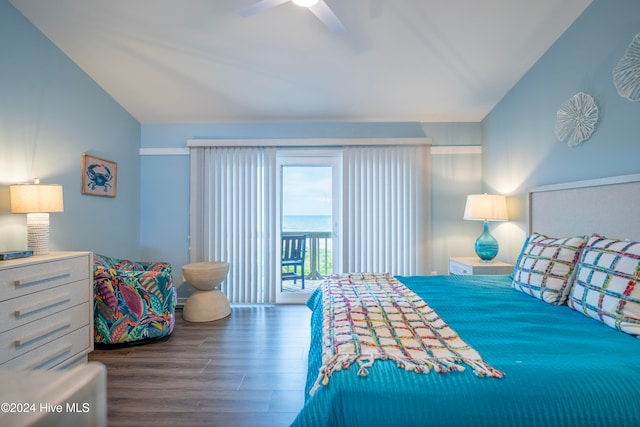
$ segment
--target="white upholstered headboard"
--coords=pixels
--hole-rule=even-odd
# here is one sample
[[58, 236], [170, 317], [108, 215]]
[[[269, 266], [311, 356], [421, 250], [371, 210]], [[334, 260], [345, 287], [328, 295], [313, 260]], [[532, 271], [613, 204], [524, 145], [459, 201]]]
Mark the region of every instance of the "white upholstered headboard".
[[564, 237], [597, 233], [607, 237], [640, 241], [640, 174], [629, 175], [537, 187], [529, 190], [529, 233], [536, 232], [555, 237]]

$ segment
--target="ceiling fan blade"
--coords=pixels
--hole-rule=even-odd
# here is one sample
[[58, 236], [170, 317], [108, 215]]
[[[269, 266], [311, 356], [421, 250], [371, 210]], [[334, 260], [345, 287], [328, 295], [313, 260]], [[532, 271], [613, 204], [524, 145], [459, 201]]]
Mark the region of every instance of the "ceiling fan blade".
[[329, 28], [335, 33], [339, 35], [347, 32], [346, 28], [340, 20], [323, 0], [319, 1], [314, 5], [308, 8], [313, 14]]
[[240, 16], [244, 17], [248, 17], [255, 14], [274, 7], [287, 2], [291, 0], [262, 0], [240, 11]]

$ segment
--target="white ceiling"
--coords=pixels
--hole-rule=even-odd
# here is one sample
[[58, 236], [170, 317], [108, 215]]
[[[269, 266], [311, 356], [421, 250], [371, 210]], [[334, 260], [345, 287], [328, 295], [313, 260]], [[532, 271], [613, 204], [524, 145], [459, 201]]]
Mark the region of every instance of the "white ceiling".
[[184, 123], [234, 121], [331, 120], [388, 121], [480, 121], [568, 27], [592, 0], [325, 0], [349, 31], [343, 35], [332, 34], [312, 13], [289, 2], [244, 19], [239, 12], [259, 0], [9, 0], [13, 5], [141, 123]]

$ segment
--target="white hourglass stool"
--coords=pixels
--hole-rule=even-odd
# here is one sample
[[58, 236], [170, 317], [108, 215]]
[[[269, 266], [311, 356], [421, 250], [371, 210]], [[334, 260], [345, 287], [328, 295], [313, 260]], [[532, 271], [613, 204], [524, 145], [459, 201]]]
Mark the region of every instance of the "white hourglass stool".
[[190, 295], [185, 304], [183, 310], [183, 319], [190, 322], [207, 322], [217, 320], [228, 316], [231, 312], [230, 304], [226, 296], [220, 291], [219, 287], [221, 283], [225, 278], [229, 269], [229, 263], [225, 262], [197, 262], [183, 266], [182, 271], [185, 281], [196, 289], [194, 293]]

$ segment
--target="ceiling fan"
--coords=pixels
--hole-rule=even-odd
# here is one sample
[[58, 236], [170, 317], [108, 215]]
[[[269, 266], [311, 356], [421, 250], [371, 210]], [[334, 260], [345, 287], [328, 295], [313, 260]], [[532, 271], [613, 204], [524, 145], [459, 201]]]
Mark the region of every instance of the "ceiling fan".
[[323, 0], [261, 0], [241, 11], [240, 16], [247, 17], [290, 1], [295, 4], [301, 7], [305, 7], [310, 11], [327, 27], [336, 34], [340, 35], [346, 33], [346, 28], [335, 14]]

